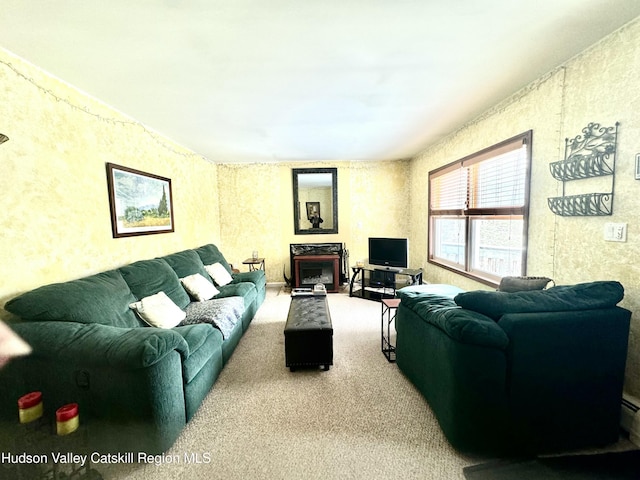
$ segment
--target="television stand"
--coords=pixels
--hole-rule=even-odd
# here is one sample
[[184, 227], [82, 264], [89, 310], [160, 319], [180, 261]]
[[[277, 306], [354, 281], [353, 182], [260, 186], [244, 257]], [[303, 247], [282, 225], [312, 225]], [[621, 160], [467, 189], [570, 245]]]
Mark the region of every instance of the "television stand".
[[350, 297], [364, 298], [365, 299], [379, 301], [384, 298], [394, 298], [397, 289], [410, 285], [419, 285], [423, 283], [423, 269], [399, 268], [368, 265], [351, 267], [352, 271], [349, 293]]
[[383, 271], [387, 271], [397, 273], [401, 273], [404, 269], [400, 267], [382, 266], [374, 266], [376, 267], [371, 267], [376, 270]]

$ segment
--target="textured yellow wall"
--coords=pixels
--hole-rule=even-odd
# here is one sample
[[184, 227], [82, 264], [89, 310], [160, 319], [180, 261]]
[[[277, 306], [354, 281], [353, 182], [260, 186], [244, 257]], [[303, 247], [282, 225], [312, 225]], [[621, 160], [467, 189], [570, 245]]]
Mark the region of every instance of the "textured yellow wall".
[[[411, 180], [412, 256], [426, 267], [426, 277], [430, 282], [455, 284], [467, 289], [489, 288], [454, 273], [427, 263], [427, 232], [424, 220], [427, 215], [427, 182], [429, 170], [458, 159], [529, 129], [533, 129], [533, 155], [528, 255], [528, 275], [549, 275], [560, 285], [598, 280], [619, 280], [625, 287], [623, 306], [635, 313], [640, 306], [640, 214], [638, 199], [640, 195], [640, 181], [634, 179], [634, 158], [640, 147], [640, 18], [632, 22], [549, 74], [530, 85], [416, 157], [411, 165]], [[564, 158], [564, 139], [576, 137], [591, 121], [612, 127], [616, 121], [620, 122], [615, 182], [614, 215], [601, 217], [559, 217], [552, 214], [547, 205], [547, 197], [560, 195], [561, 184], [553, 179], [549, 172], [549, 163]], [[640, 316], [636, 313], [632, 319], [625, 389], [635, 395], [640, 395]], [[628, 241], [623, 244], [603, 241], [604, 224], [608, 222], [623, 222], [628, 224]], [[567, 185], [576, 193], [583, 191], [604, 191], [599, 183], [589, 184], [577, 181]]]
[[[0, 48], [0, 103], [2, 110], [0, 131], [11, 139], [0, 147], [0, 192], [2, 208], [0, 214], [0, 304], [19, 293], [47, 283], [63, 281], [110, 269], [135, 260], [153, 257], [219, 240], [219, 212], [216, 168], [212, 163], [157, 134], [144, 128], [140, 124]], [[105, 165], [107, 161], [170, 178], [173, 192], [175, 232], [118, 239], [112, 237]]]
[[[349, 251], [351, 264], [367, 257], [368, 237], [373, 236], [408, 237], [410, 226], [408, 215], [409, 195], [407, 188], [410, 161], [404, 160], [391, 162], [328, 162], [316, 163], [298, 162], [271, 164], [219, 164], [218, 169], [218, 188], [222, 193], [220, 200], [222, 244], [226, 258], [236, 266], [247, 269], [240, 263], [256, 250], [266, 258], [267, 279], [271, 282], [284, 282], [283, 272], [291, 278], [289, 260], [289, 243], [313, 243], [336, 242], [344, 243]], [[338, 234], [294, 235], [292, 168], [322, 168], [336, 167], [338, 171]]]
[[428, 172], [436, 168], [529, 130], [533, 130], [533, 150], [528, 260], [528, 275], [551, 275], [552, 259], [549, 255], [553, 248], [554, 240], [553, 225], [547, 225], [544, 221], [553, 220], [553, 216], [547, 207], [547, 197], [556, 195], [557, 184], [549, 174], [548, 163], [558, 158], [560, 136], [558, 129], [559, 110], [555, 104], [561, 100], [561, 75], [556, 72], [531, 85], [501, 105], [492, 110], [415, 158], [411, 166], [412, 190], [413, 194], [411, 208], [412, 228], [412, 256], [426, 267], [426, 275], [432, 283], [452, 283], [467, 289], [487, 287], [452, 272], [427, 263], [427, 221], [415, 221], [427, 218], [428, 206]]

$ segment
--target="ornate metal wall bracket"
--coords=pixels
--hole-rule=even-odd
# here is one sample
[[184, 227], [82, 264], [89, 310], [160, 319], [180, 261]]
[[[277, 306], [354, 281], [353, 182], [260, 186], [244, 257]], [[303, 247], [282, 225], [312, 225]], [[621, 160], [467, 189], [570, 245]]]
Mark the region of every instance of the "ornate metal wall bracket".
[[[552, 176], [557, 180], [563, 182], [562, 197], [549, 197], [548, 202], [549, 207], [554, 214], [564, 216], [594, 216], [611, 215], [613, 210], [615, 159], [618, 123], [614, 127], [603, 127], [597, 123], [590, 123], [583, 129], [581, 134], [572, 139], [565, 139], [565, 159], [561, 161], [551, 162], [550, 169]], [[576, 195], [565, 195], [565, 182], [601, 176], [611, 176], [611, 191], [603, 193], [591, 193]]]
[[559, 197], [553, 197], [548, 199], [548, 203], [551, 210], [554, 214], [561, 216], [594, 216], [611, 215], [612, 211], [613, 195], [606, 193], [589, 193], [587, 194]]

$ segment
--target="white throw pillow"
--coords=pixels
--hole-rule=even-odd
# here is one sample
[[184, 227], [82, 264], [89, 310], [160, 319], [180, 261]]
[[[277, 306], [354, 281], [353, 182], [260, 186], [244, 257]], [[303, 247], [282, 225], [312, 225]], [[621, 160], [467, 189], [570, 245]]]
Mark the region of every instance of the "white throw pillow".
[[180, 279], [183, 285], [189, 294], [199, 302], [211, 299], [212, 298], [219, 293], [218, 289], [208, 280], [203, 275], [196, 273]]
[[179, 308], [163, 291], [156, 294], [146, 297], [139, 301], [129, 305], [145, 322], [151, 326], [166, 329], [172, 328], [178, 325], [186, 317], [186, 313]]
[[205, 268], [207, 272], [213, 279], [215, 283], [219, 286], [223, 286], [229, 284], [233, 279], [230, 274], [223, 265], [219, 263], [216, 263], [212, 265], [206, 265]]

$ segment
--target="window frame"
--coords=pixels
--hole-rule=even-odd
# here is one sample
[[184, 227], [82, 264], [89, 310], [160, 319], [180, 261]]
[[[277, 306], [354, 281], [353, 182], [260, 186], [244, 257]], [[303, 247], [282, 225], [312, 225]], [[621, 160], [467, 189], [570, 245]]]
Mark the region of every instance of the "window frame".
[[[499, 220], [516, 218], [522, 220], [522, 236], [521, 275], [526, 275], [527, 267], [528, 235], [532, 154], [532, 129], [470, 155], [433, 170], [429, 172], [428, 189], [428, 253], [427, 258], [428, 262], [495, 288], [503, 277], [472, 268], [472, 257], [475, 246], [471, 228], [472, 219], [486, 218]], [[490, 160], [503, 153], [517, 149], [518, 144], [526, 146], [526, 153], [524, 179], [524, 192], [523, 205], [499, 207], [480, 208], [473, 205], [469, 208], [469, 197], [472, 193], [470, 174], [465, 173], [464, 178], [466, 185], [466, 201], [463, 208], [433, 208], [432, 190], [433, 186], [433, 180], [455, 170], [469, 168]], [[464, 258], [462, 264], [435, 256], [436, 247], [435, 230], [434, 225], [436, 220], [445, 218], [464, 220]]]

